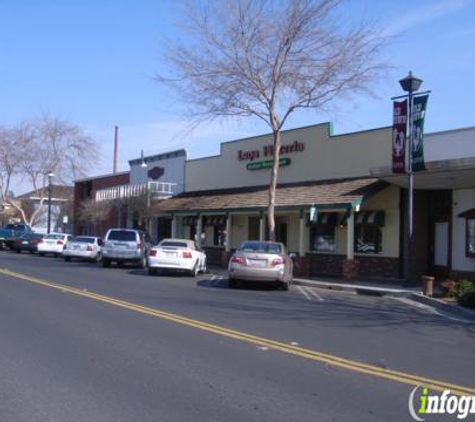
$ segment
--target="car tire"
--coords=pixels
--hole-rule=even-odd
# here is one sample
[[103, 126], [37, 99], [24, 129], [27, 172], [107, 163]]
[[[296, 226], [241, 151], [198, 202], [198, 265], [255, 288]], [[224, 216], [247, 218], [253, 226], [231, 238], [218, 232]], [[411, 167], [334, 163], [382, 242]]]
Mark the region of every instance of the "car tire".
[[190, 273], [193, 278], [194, 278], [198, 275], [199, 271], [199, 263], [198, 259], [195, 263], [195, 264], [193, 268]]
[[147, 267], [147, 260], [145, 255], [142, 257], [141, 257], [138, 263], [138, 268], [143, 269]]
[[110, 267], [110, 261], [108, 259], [104, 258], [102, 260], [102, 266], [105, 268]]
[[157, 273], [157, 269], [152, 267], [148, 267], [148, 274], [151, 276], [155, 276]]
[[283, 281], [281, 282], [280, 283], [280, 290], [284, 291], [288, 291], [289, 289], [289, 281]]
[[44, 257], [45, 255], [45, 253], [43, 252], [39, 252], [39, 256]]
[[21, 252], [21, 250], [17, 249], [16, 248], [16, 253], [20, 254]]
[[238, 280], [234, 279], [228, 279], [228, 285], [230, 289], [237, 289], [239, 287], [239, 283]]
[[64, 260], [67, 262], [71, 261], [71, 258], [69, 257], [64, 257]]

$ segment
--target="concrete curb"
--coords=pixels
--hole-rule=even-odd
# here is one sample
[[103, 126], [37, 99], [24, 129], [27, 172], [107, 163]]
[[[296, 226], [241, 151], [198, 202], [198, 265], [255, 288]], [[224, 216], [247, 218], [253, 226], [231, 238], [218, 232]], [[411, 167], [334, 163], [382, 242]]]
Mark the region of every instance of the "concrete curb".
[[452, 316], [456, 318], [461, 318], [469, 320], [475, 322], [475, 311], [462, 307], [458, 305], [447, 303], [439, 299], [428, 297], [423, 295], [419, 293], [413, 293], [410, 297], [410, 299], [431, 307], [438, 311], [438, 312]]
[[374, 286], [370, 286], [344, 283], [336, 283], [303, 279], [298, 278], [294, 278], [294, 284], [311, 287], [323, 288], [332, 290], [353, 292], [357, 294], [362, 294], [376, 296], [389, 296], [410, 297], [414, 292], [410, 290], [390, 288]]

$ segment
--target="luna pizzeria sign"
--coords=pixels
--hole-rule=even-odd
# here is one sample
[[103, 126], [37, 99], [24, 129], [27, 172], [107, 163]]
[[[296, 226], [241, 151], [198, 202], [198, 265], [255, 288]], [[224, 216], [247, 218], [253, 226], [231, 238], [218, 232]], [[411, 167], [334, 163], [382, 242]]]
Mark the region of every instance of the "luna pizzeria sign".
[[[266, 145], [259, 149], [246, 151], [240, 150], [238, 152], [238, 161], [246, 161], [250, 162], [245, 166], [249, 170], [267, 169], [272, 167], [273, 159], [269, 160], [257, 161], [263, 158], [272, 158], [274, 153], [274, 145]], [[292, 142], [294, 143], [281, 145], [280, 154], [285, 155], [304, 151], [305, 147], [304, 143], [297, 141]], [[279, 166], [285, 166], [290, 164], [291, 162], [290, 158], [281, 158], [279, 161]]]

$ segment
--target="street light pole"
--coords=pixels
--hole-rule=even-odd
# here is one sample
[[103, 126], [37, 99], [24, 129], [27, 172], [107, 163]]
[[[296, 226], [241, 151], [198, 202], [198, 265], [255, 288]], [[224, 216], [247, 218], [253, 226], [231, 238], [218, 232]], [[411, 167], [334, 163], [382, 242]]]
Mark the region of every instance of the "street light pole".
[[408, 92], [408, 117], [409, 121], [408, 126], [408, 130], [409, 134], [408, 139], [408, 176], [409, 180], [408, 193], [408, 243], [406, 261], [406, 272], [405, 276], [407, 284], [412, 284], [413, 280], [413, 262], [414, 240], [414, 177], [412, 165], [413, 137], [413, 121], [412, 117], [413, 101], [413, 96], [415, 91], [418, 91], [423, 81], [411, 74], [413, 73], [409, 71], [409, 75], [399, 81], [401, 86], [404, 91]]
[[51, 210], [52, 190], [52, 177], [54, 177], [54, 175], [51, 171], [47, 174], [48, 180], [48, 212], [47, 231], [48, 235], [51, 231]]

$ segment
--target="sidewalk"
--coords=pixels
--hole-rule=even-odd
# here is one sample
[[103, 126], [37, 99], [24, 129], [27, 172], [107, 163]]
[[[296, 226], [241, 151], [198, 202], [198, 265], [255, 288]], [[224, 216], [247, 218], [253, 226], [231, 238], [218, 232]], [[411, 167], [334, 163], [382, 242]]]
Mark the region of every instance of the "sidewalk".
[[[341, 291], [347, 291], [359, 294], [384, 297], [382, 296], [403, 297], [421, 303], [434, 309], [438, 312], [449, 315], [453, 317], [475, 322], [475, 312], [455, 304], [448, 303], [442, 300], [422, 295], [422, 285], [413, 287], [407, 287], [403, 285], [403, 281], [399, 283], [392, 281], [357, 281], [353, 283], [346, 283], [341, 280], [321, 277], [301, 278], [298, 277], [293, 280], [294, 284], [303, 286]], [[225, 277], [227, 277], [227, 270], [222, 268], [213, 266], [209, 268], [210, 273]], [[434, 290], [438, 291], [436, 285]]]

